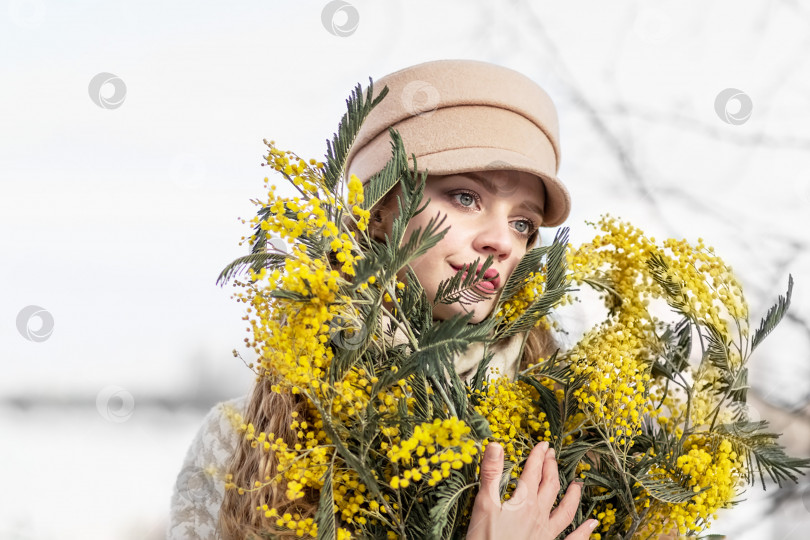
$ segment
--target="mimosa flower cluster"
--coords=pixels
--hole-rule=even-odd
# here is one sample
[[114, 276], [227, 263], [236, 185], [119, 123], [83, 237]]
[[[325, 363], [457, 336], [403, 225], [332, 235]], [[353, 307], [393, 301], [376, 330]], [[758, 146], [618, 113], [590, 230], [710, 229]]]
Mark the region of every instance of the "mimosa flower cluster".
[[396, 444], [388, 451], [387, 456], [393, 464], [398, 464], [402, 467], [407, 467], [401, 475], [393, 476], [389, 483], [393, 489], [406, 488], [411, 481], [418, 482], [425, 476], [430, 487], [449, 477], [451, 469], [460, 469], [466, 464], [471, 464], [478, 453], [476, 441], [470, 437], [470, 427], [455, 417], [442, 420], [437, 419], [430, 423], [426, 423], [416, 426], [412, 436]]
[[[641, 230], [606, 215], [597, 225], [602, 233], [580, 247], [568, 246], [564, 229], [551, 245], [530, 250], [508, 281], [490, 317], [473, 326], [461, 316], [434, 322], [418, 280], [408, 278], [409, 263], [441, 238], [442, 230], [427, 228], [416, 242], [403, 238], [405, 225], [420, 206], [424, 178], [409, 171], [401, 141], [393, 134], [391, 166], [364, 186], [356, 177], [342, 177], [349, 144], [372, 103], [357, 90], [324, 162], [301, 159], [269, 142], [266, 163], [286, 179], [297, 195], [281, 196], [269, 181], [249, 238], [251, 253], [228, 266], [220, 278], [228, 279], [249, 268], [236, 298], [245, 304], [250, 334], [245, 343], [257, 360], [251, 364], [259, 380], [300, 405], [278, 433], [263, 431], [234, 410], [229, 413], [235, 428], [269, 464], [250, 485], [236, 485], [230, 475], [226, 487], [258, 501], [254, 508], [268, 534], [326, 538], [463, 538], [477, 489], [480, 460], [487, 443], [495, 440], [504, 447], [506, 460], [501, 496], [508, 499], [531, 448], [543, 440], [556, 449], [563, 486], [579, 478], [585, 482], [582, 504], [572, 528], [594, 515], [601, 521], [592, 538], [643, 538], [660, 533], [694, 534], [707, 530], [718, 509], [732, 505], [757, 470], [780, 484], [808, 467], [808, 462], [787, 457], [764, 425], [744, 417], [746, 362], [754, 348], [778, 324], [790, 300], [790, 288], [752, 335], [741, 285], [721, 259], [702, 243], [647, 238]], [[515, 378], [486, 379], [484, 366], [468, 381], [459, 380], [451, 360], [474, 342], [484, 342], [484, 353], [499, 340], [548, 324], [549, 312], [565, 307], [575, 286], [590, 286], [601, 293], [605, 312], [570, 349], [534, 360]], [[369, 231], [370, 212], [382, 195], [399, 183], [401, 216], [387, 244], [376, 241]], [[457, 277], [447, 283], [450, 293], [477, 286]], [[675, 320], [661, 320], [654, 305], [670, 306]]]
[[[574, 445], [588, 439], [602, 442], [608, 451], [593, 450], [577, 468], [581, 477], [594, 479], [591, 495], [597, 498], [591, 514], [601, 520], [594, 538], [632, 533], [640, 539], [664, 534], [695, 534], [707, 530], [719, 509], [731, 507], [753, 479], [752, 467], [765, 465], [759, 456], [778, 455], [780, 463], [767, 471], [778, 484], [808, 466], [806, 461], [787, 457], [776, 442], [776, 435], [764, 435], [765, 423], [751, 422], [744, 414], [746, 362], [756, 344], [778, 323], [790, 298], [782, 298], [766, 317], [753, 340], [749, 340], [748, 308], [740, 284], [728, 266], [700, 238], [694, 246], [684, 240], [667, 239], [660, 244], [629, 224], [606, 215], [595, 225], [602, 233], [587, 243], [567, 251], [572, 282], [593, 287], [602, 294], [607, 317], [590, 330], [564, 357], [578, 383], [572, 393], [580, 408], [568, 423], [576, 428], [579, 437], [567, 441]], [[654, 314], [656, 303], [665, 302], [676, 314], [675, 320], [663, 320]], [[693, 342], [699, 342], [701, 351], [693, 352]]]
[[[502, 317], [507, 322], [513, 322], [530, 306], [539, 298], [543, 291], [545, 279], [545, 274], [541, 272], [531, 274], [519, 292], [508, 301], [504, 303], [498, 316]], [[549, 326], [549, 320], [542, 318], [536, 322], [537, 326], [543, 325], [548, 328]]]

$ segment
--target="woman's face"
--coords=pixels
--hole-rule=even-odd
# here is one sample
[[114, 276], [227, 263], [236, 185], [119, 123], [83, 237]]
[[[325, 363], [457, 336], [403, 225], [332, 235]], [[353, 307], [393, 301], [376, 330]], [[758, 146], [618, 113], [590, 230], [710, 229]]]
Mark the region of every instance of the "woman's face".
[[426, 253], [412, 262], [411, 266], [432, 303], [440, 282], [450, 278], [477, 259], [481, 266], [490, 254], [494, 257], [486, 278], [497, 272], [497, 278], [491, 283], [483, 283], [480, 290], [488, 295], [488, 299], [473, 303], [438, 304], [434, 309], [434, 319], [446, 319], [457, 313], [474, 312], [472, 323], [481, 322], [492, 310], [506, 281], [528, 248], [527, 242], [542, 222], [542, 209], [544, 205], [544, 188], [537, 177], [528, 173], [512, 171], [483, 171], [443, 176], [429, 176], [425, 184], [424, 201], [430, 200], [426, 209], [411, 220], [405, 232], [405, 242], [418, 227], [424, 230], [431, 218], [437, 215], [447, 215], [441, 228], [450, 227], [443, 239]]

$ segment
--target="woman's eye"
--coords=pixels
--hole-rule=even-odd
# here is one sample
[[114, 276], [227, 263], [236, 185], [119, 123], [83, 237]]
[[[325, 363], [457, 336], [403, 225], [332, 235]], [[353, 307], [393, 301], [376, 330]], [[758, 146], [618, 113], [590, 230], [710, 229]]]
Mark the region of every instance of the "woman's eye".
[[454, 195], [462, 206], [470, 206], [475, 203], [475, 199], [473, 195], [468, 193], [458, 193]]
[[516, 230], [521, 233], [528, 233], [532, 232], [533, 225], [534, 224], [527, 220], [518, 220], [515, 224]]

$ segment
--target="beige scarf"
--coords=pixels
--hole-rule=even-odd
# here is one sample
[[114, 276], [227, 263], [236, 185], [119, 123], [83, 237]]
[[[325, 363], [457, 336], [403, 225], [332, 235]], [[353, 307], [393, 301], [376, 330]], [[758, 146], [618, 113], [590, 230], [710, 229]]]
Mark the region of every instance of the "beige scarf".
[[[500, 341], [489, 348], [494, 355], [487, 368], [487, 378], [495, 378], [505, 375], [513, 380], [516, 376], [520, 360], [519, 356], [524, 334], [517, 334], [509, 338]], [[462, 380], [468, 381], [472, 379], [480, 362], [484, 357], [485, 343], [477, 342], [471, 344], [466, 350], [455, 357], [453, 362], [457, 373]], [[388, 334], [389, 321], [387, 317], [383, 316], [383, 329], [387, 334], [387, 345], [392, 346], [407, 343], [408, 338], [400, 328], [395, 326], [393, 335]]]

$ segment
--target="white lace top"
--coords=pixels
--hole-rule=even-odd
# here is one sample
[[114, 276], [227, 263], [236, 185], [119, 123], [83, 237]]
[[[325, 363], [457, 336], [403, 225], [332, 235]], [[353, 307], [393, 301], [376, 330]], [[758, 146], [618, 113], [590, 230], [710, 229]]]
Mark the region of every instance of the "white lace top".
[[[190, 446], [174, 487], [171, 500], [170, 521], [167, 533], [167, 540], [220, 540], [222, 536], [218, 524], [220, 507], [224, 499], [225, 487], [224, 475], [229, 459], [239, 443], [239, 436], [225, 412], [229, 408], [244, 416], [248, 396], [243, 396], [235, 399], [219, 403], [210, 410]], [[499, 373], [514, 377], [518, 363], [518, 356], [522, 343], [522, 335], [516, 335], [498, 344], [488, 368], [490, 376]], [[483, 344], [475, 343], [455, 359], [456, 370], [463, 379], [473, 375], [483, 353]], [[395, 336], [393, 341], [398, 342], [400, 336]]]
[[226, 407], [231, 407], [243, 415], [248, 395], [227, 401], [218, 403], [209, 411], [188, 450], [173, 490], [171, 500], [170, 521], [167, 533], [167, 540], [220, 540], [221, 535], [218, 523], [220, 507], [224, 499], [225, 490], [224, 471], [231, 456], [237, 447], [239, 440], [239, 436], [224, 411]]

